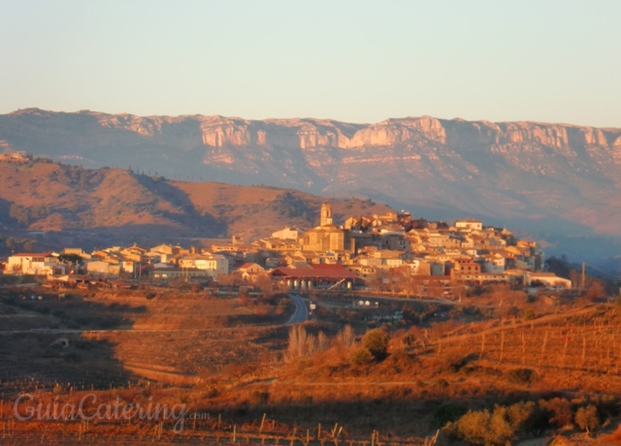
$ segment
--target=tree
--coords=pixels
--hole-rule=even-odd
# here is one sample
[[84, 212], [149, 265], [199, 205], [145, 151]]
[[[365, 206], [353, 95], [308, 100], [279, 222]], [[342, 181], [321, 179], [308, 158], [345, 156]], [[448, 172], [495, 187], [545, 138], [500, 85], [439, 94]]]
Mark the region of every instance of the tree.
[[590, 286], [587, 291], [586, 298], [590, 300], [595, 300], [606, 296], [606, 292], [603, 285], [602, 285], [600, 281], [593, 281], [593, 282]]
[[81, 264], [83, 260], [82, 257], [77, 254], [69, 253], [71, 254], [60, 254], [58, 258], [61, 262], [75, 266]]
[[295, 325], [290, 329], [289, 333], [288, 346], [287, 350], [285, 354], [285, 359], [289, 360], [293, 360], [305, 355], [307, 350], [308, 342], [308, 338], [306, 330], [300, 325]]
[[348, 348], [352, 347], [356, 339], [356, 335], [351, 325], [346, 325], [337, 335], [337, 340], [344, 348]]
[[369, 351], [376, 361], [380, 361], [386, 358], [388, 350], [388, 337], [382, 330], [378, 328], [370, 331], [365, 334], [362, 340], [363, 347]]
[[588, 433], [596, 429], [599, 425], [599, 420], [597, 414], [597, 409], [593, 404], [588, 406], [579, 408], [576, 412], [575, 417], [575, 422], [580, 428]]

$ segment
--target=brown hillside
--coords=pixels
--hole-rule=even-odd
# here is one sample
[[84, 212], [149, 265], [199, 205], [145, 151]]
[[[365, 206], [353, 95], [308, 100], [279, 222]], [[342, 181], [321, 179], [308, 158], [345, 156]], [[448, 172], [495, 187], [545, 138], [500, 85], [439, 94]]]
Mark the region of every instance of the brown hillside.
[[302, 192], [268, 187], [238, 186], [207, 182], [198, 183], [166, 180], [161, 177], [153, 177], [126, 170], [105, 168], [94, 170], [37, 160], [22, 162], [0, 162], [0, 221], [9, 228], [36, 231], [72, 231], [124, 236], [137, 234], [150, 237], [214, 237], [241, 234], [247, 239], [266, 235], [287, 225], [310, 227], [317, 224], [318, 212], [322, 202], [332, 203], [337, 223], [352, 215], [387, 212], [389, 208], [367, 200], [351, 199], [344, 200], [326, 199]]
[[321, 203], [330, 203], [333, 208], [336, 223], [342, 223], [345, 218], [354, 215], [384, 213], [390, 210], [389, 206], [375, 204], [370, 200], [349, 199], [341, 200], [316, 196], [302, 192], [269, 187], [243, 186], [236, 186], [214, 183], [170, 182], [171, 185], [186, 193], [196, 210], [202, 215], [211, 215], [220, 221], [225, 221], [229, 233], [241, 234], [248, 238], [266, 235], [287, 225], [308, 228], [317, 225]]

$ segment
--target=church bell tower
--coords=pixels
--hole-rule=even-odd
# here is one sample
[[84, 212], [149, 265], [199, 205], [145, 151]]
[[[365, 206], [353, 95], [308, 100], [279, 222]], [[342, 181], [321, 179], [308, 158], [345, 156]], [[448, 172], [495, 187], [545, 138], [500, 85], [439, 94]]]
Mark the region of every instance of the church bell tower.
[[333, 224], [332, 213], [331, 205], [323, 203], [321, 208], [320, 217], [320, 226], [324, 226], [331, 225]]

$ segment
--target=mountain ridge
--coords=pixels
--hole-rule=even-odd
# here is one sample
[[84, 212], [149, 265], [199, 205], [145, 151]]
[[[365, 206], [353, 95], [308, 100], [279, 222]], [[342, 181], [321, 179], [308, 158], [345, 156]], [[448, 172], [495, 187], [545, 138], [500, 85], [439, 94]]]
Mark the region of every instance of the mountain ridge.
[[299, 118], [256, 120], [217, 116], [194, 115], [141, 117], [129, 114], [110, 114], [88, 111], [69, 113], [29, 109], [0, 116], [0, 152], [21, 151], [87, 167], [119, 166], [175, 179], [205, 180], [244, 185], [262, 184], [299, 190], [327, 196], [370, 198], [433, 219], [472, 216], [510, 227], [521, 226], [526, 230], [544, 233], [551, 230], [567, 236], [599, 236], [621, 238], [621, 129], [526, 121], [512, 122], [468, 121], [458, 118], [450, 120], [429, 117], [390, 118], [375, 124], [346, 123], [328, 119]]

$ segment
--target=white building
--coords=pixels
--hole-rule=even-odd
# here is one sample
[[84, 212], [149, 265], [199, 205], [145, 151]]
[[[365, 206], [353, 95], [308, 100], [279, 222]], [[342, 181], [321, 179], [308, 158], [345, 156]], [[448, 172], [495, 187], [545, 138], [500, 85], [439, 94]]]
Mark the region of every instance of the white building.
[[526, 272], [526, 283], [530, 284], [537, 281], [542, 283], [548, 287], [558, 287], [571, 288], [572, 286], [571, 280], [559, 277], [552, 273], [546, 272]]
[[99, 275], [110, 277], [115, 277], [119, 276], [122, 268], [120, 264], [115, 264], [102, 260], [94, 260], [86, 263], [86, 270], [88, 274]]
[[464, 219], [460, 220], [455, 220], [455, 227], [459, 230], [464, 230], [468, 231], [479, 230], [479, 231], [483, 229], [483, 225], [480, 220], [472, 219]]
[[296, 228], [285, 227], [284, 229], [272, 233], [271, 237], [286, 240], [297, 240], [301, 235], [301, 231]]
[[494, 255], [485, 256], [481, 261], [481, 271], [484, 273], [490, 273], [497, 274], [505, 272], [505, 259], [502, 255], [498, 254], [492, 254]]
[[229, 275], [229, 261], [225, 256], [216, 254], [210, 255], [204, 255], [194, 260], [194, 265], [196, 269], [208, 271], [210, 276], [215, 277], [222, 275]]
[[66, 273], [66, 265], [59, 263], [57, 257], [50, 253], [19, 253], [8, 258], [5, 270], [6, 273], [32, 275], [62, 275]]

